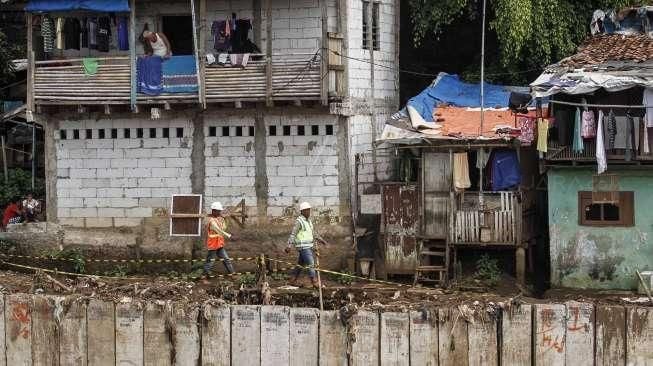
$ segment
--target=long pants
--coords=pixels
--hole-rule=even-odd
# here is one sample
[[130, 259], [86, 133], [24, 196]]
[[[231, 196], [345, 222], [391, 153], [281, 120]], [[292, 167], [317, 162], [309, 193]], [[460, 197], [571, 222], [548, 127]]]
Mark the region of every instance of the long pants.
[[232, 264], [224, 247], [216, 250], [208, 250], [205, 264], [204, 265], [204, 273], [207, 274], [211, 271], [213, 266], [214, 260], [216, 256], [223, 259], [223, 263], [228, 273], [234, 273], [234, 270]]
[[316, 276], [316, 272], [314, 268], [314, 263], [313, 248], [304, 248], [298, 250], [298, 266], [294, 269], [293, 273], [295, 277], [299, 277], [301, 273], [302, 269], [300, 266], [308, 267], [308, 274], [311, 279], [314, 279]]

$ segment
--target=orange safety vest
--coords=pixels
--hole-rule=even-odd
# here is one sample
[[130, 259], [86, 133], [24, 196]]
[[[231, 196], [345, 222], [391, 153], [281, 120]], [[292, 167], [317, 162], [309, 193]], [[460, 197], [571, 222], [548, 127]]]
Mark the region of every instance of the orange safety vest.
[[222, 233], [212, 231], [211, 226], [211, 222], [215, 221], [218, 227], [226, 231], [226, 220], [222, 217], [213, 218], [215, 217], [209, 217], [206, 224], [207, 232], [207, 240], [206, 245], [209, 250], [217, 250], [225, 246], [225, 239]]

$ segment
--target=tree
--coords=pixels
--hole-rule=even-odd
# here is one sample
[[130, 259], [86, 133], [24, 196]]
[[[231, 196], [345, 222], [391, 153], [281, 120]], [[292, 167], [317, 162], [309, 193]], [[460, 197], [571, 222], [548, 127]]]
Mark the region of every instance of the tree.
[[13, 62], [11, 61], [15, 59], [17, 48], [10, 45], [5, 34], [0, 30], [0, 85], [5, 84], [9, 82], [13, 79], [15, 68]]
[[[598, 9], [620, 8], [642, 2], [633, 0], [487, 0], [487, 23], [488, 37], [495, 37], [498, 47], [498, 52], [487, 59], [488, 69], [501, 75], [495, 81], [512, 82], [525, 82], [522, 70], [538, 70], [573, 53], [577, 46], [589, 34], [589, 25], [593, 10]], [[413, 29], [413, 42], [416, 47], [429, 38], [438, 37], [445, 32], [450, 31], [451, 25], [464, 18], [473, 24], [479, 24], [478, 19], [481, 15], [482, 0], [409, 0], [410, 13]], [[478, 67], [478, 60], [461, 60], [467, 63], [472, 75], [477, 75]], [[480, 39], [480, 28], [477, 37]]]

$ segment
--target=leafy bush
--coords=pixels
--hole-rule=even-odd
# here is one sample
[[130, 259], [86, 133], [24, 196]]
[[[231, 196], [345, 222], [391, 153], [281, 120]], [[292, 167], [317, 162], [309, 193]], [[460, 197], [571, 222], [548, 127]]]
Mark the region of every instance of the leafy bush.
[[56, 250], [48, 250], [43, 252], [42, 255], [54, 259], [64, 260], [72, 262], [74, 272], [82, 274], [86, 272], [86, 266], [85, 268], [86, 261], [85, 257], [83, 253], [76, 249], [69, 249], [60, 251]]
[[251, 286], [255, 284], [256, 282], [256, 277], [254, 274], [246, 273], [242, 273], [237, 279], [238, 283], [244, 286]]
[[335, 281], [342, 285], [347, 286], [351, 285], [354, 281], [354, 278], [349, 276], [354, 274], [352, 273], [347, 270], [343, 270], [341, 273], [343, 274], [331, 274], [331, 278]]
[[501, 275], [501, 271], [499, 267], [499, 261], [490, 257], [488, 254], [484, 254], [477, 260], [476, 265], [476, 269], [475, 278], [479, 280], [484, 281], [487, 285], [491, 286], [495, 286], [499, 282]]
[[[21, 169], [13, 169], [9, 171], [7, 184], [5, 184], [4, 177], [0, 175], [0, 208], [4, 208], [16, 197], [24, 197], [27, 193], [32, 192], [31, 185], [31, 173]], [[45, 187], [43, 179], [37, 178], [35, 181], [35, 187], [33, 191], [34, 198], [45, 198]]]

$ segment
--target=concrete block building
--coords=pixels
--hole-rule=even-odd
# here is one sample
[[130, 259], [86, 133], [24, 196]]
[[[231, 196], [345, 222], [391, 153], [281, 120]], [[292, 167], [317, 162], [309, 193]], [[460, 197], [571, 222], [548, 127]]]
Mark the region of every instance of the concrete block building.
[[[244, 201], [247, 221], [240, 233], [245, 244], [232, 246], [233, 256], [281, 250], [298, 201], [309, 201], [315, 208], [314, 213], [335, 243], [333, 265], [341, 263], [349, 252], [352, 204], [357, 201], [352, 181], [355, 153], [374, 154], [373, 143], [388, 115], [398, 107], [398, 45], [399, 1], [327, 0], [200, 0], [159, 2], [147, 0], [115, 1], [119, 9], [76, 9], [73, 1], [69, 7], [38, 7], [48, 1], [28, 2], [26, 9], [29, 47], [28, 110], [45, 128], [47, 218], [69, 243], [82, 246], [97, 243], [96, 248], [120, 247], [127, 254], [133, 251], [190, 255], [196, 238], [170, 237], [169, 217], [172, 195], [201, 194], [204, 213], [212, 201], [218, 200], [231, 207]], [[43, 51], [43, 26], [45, 18], [79, 21], [83, 28], [89, 18], [109, 17], [112, 37], [106, 53], [85, 46], [82, 32], [81, 47]], [[144, 28], [166, 34], [170, 40], [173, 57], [163, 65], [164, 92], [156, 96], [139, 93], [136, 61], [145, 51], [138, 39]], [[245, 49], [216, 49], [216, 36], [230, 23], [255, 48]], [[190, 56], [191, 69], [176, 71], [186, 78], [182, 93], [165, 88], [168, 75], [165, 64], [183, 61]], [[371, 182], [388, 171], [380, 163], [358, 173], [358, 178]], [[91, 56], [99, 62], [96, 74], [84, 72], [84, 61]], [[234, 55], [248, 54], [250, 62], [230, 64]], [[120, 36], [126, 25], [129, 47], [126, 51]], [[227, 64], [208, 63], [216, 59]]]

